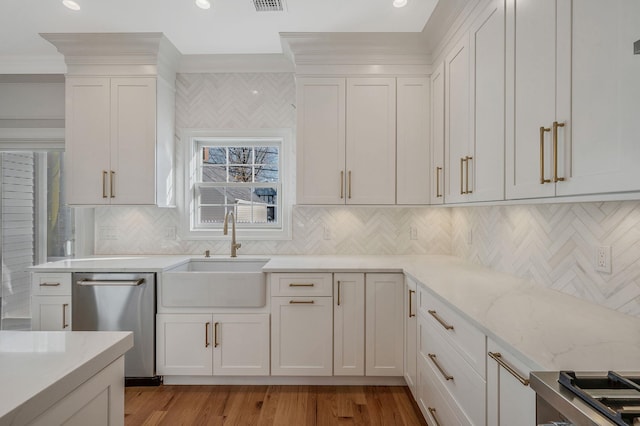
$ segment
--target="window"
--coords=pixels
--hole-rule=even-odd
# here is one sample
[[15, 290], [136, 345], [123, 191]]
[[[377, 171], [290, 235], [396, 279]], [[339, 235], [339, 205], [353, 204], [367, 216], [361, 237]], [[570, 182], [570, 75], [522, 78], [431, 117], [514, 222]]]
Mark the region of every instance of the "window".
[[222, 227], [226, 213], [233, 212], [236, 220], [237, 232], [242, 236], [259, 239], [266, 238], [287, 238], [290, 234], [289, 213], [290, 206], [286, 203], [288, 190], [286, 174], [289, 144], [286, 132], [266, 129], [247, 132], [233, 132], [217, 135], [213, 132], [199, 131], [190, 135], [190, 160], [187, 204], [189, 208], [189, 229], [187, 238], [214, 237], [222, 235]]

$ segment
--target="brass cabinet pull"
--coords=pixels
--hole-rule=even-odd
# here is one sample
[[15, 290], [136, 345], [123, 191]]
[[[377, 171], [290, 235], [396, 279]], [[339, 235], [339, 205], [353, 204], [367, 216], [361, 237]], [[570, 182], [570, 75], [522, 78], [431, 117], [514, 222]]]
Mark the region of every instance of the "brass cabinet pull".
[[428, 407], [428, 410], [431, 416], [435, 422], [436, 424], [436, 426], [441, 426], [441, 425], [437, 418], [436, 413], [436, 409], [431, 407]]
[[343, 199], [344, 197], [344, 173], [343, 169], [340, 173], [340, 199]]
[[462, 157], [460, 159], [460, 194], [465, 194], [464, 190], [463, 181], [463, 171], [465, 160], [465, 159], [466, 158]]
[[69, 306], [69, 304], [66, 304], [66, 303], [62, 305], [62, 328], [64, 329], [68, 327], [70, 325], [68, 324], [67, 323], [66, 310]]
[[513, 376], [522, 384], [525, 386], [529, 386], [529, 380], [520, 374], [511, 366], [504, 361], [500, 352], [488, 352], [488, 355], [498, 363], [502, 367], [506, 370]]
[[348, 171], [348, 198], [351, 199], [352, 197], [352, 192], [351, 188], [352, 184], [352, 179], [351, 175], [352, 175], [351, 171]]
[[107, 193], [106, 184], [108, 172], [104, 170], [103, 171], [103, 176], [102, 174], [103, 182], [102, 188], [103, 190], [102, 197], [104, 198], [108, 198]]
[[408, 299], [409, 307], [409, 318], [415, 317], [415, 313], [412, 312], [413, 297], [411, 296], [416, 292], [414, 291], [409, 289], [409, 301]]
[[206, 322], [205, 327], [205, 347], [206, 349], [210, 345], [208, 337], [209, 337], [209, 330], [210, 322]]
[[465, 172], [466, 176], [465, 177], [465, 181], [466, 189], [465, 194], [471, 194], [473, 191], [469, 189], [469, 162], [474, 159], [473, 158], [472, 156], [469, 156], [465, 157]]
[[110, 198], [114, 198], [116, 197], [115, 190], [115, 186], [114, 181], [115, 171], [111, 171], [110, 174]]
[[219, 322], [215, 322], [214, 325], [214, 348], [216, 348], [219, 346], [218, 337], [218, 330]]
[[428, 313], [433, 317], [447, 330], [454, 330], [454, 326], [449, 324], [442, 319], [437, 313], [435, 310], [428, 310]]
[[443, 168], [441, 167], [436, 167], [436, 198], [438, 198], [442, 197], [442, 194], [440, 192], [440, 173], [442, 172]]
[[57, 282], [45, 282], [38, 284], [42, 287], [56, 287], [61, 285], [61, 283]]
[[553, 123], [553, 134], [552, 132], [553, 140], [553, 145], [554, 167], [554, 177], [553, 181], [556, 182], [563, 181], [566, 179], [563, 177], [558, 177], [558, 127], [563, 127], [566, 125], [563, 123], [559, 123], [555, 120]]
[[341, 282], [339, 279], [337, 282], [337, 305], [340, 306], [340, 300]]
[[546, 128], [543, 126], [541, 126], [539, 132], [540, 130], [540, 183], [542, 184], [549, 183], [552, 181], [549, 179], [545, 179], [544, 172], [544, 133], [552, 130], [550, 128]]
[[290, 299], [289, 304], [313, 304], [315, 303], [314, 300], [307, 301], [291, 300]]
[[445, 379], [446, 381], [453, 380], [454, 380], [454, 377], [448, 374], [439, 364], [437, 360], [437, 358], [435, 354], [429, 353], [428, 356], [439, 371]]
[[289, 287], [314, 287], [314, 283], [291, 283], [290, 282]]

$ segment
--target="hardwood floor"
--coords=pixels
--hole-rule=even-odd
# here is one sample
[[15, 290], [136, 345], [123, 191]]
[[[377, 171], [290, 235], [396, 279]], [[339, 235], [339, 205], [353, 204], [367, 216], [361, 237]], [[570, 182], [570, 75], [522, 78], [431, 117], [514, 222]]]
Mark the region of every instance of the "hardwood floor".
[[285, 425], [289, 426], [356, 425], [426, 425], [407, 387], [359, 386], [161, 386], [157, 387], [130, 387], [125, 389], [125, 426], [148, 425]]

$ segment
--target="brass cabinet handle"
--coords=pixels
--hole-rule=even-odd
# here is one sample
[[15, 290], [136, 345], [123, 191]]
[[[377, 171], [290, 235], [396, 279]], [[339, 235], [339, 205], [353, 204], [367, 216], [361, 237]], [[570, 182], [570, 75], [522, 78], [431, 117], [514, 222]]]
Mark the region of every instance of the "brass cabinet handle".
[[340, 199], [343, 199], [344, 197], [344, 173], [343, 169], [340, 173]]
[[409, 307], [409, 318], [415, 317], [415, 313], [412, 312], [413, 297], [411, 296], [416, 292], [414, 291], [409, 289], [409, 301], [408, 299]]
[[102, 197], [104, 198], [108, 198], [107, 193], [106, 184], [108, 172], [104, 170], [103, 171], [103, 176], [102, 174], [103, 182], [102, 188], [103, 190]]
[[498, 363], [502, 367], [506, 370], [513, 376], [522, 384], [525, 386], [529, 386], [529, 380], [520, 374], [511, 366], [504, 361], [500, 352], [488, 352], [488, 355]]
[[208, 337], [209, 337], [209, 330], [210, 322], [206, 322], [205, 327], [205, 347], [206, 349], [210, 345]]
[[340, 295], [341, 287], [341, 282], [339, 279], [337, 282], [337, 305], [340, 306], [340, 299], [341, 293]]
[[441, 426], [441, 425], [437, 418], [436, 413], [436, 409], [431, 407], [428, 407], [428, 410], [431, 416], [434, 420], [436, 424], [436, 426]]
[[429, 353], [428, 356], [439, 371], [445, 379], [446, 381], [453, 380], [454, 380], [454, 377], [448, 374], [440, 365], [437, 360], [437, 358], [435, 354]]
[[38, 284], [42, 287], [56, 287], [61, 285], [61, 283], [57, 282], [45, 282]]
[[66, 311], [69, 306], [69, 304], [66, 304], [66, 303], [62, 305], [62, 328], [64, 329], [68, 327], [69, 325], [68, 323], [67, 325]]
[[428, 310], [428, 313], [433, 317], [447, 330], [454, 330], [454, 326], [449, 324], [442, 319], [437, 313], [435, 310]]
[[216, 348], [219, 346], [218, 337], [218, 330], [219, 322], [215, 322], [214, 325], [214, 348]]
[[465, 194], [464, 190], [463, 181], [463, 171], [465, 160], [465, 159], [466, 158], [462, 157], [460, 159], [460, 194]]
[[563, 123], [559, 123], [555, 120], [553, 123], [553, 134], [552, 132], [553, 140], [553, 145], [554, 167], [554, 182], [565, 181], [565, 177], [558, 177], [558, 127], [563, 127], [566, 125]]
[[314, 287], [314, 283], [291, 283], [290, 282], [289, 287]]
[[436, 198], [438, 198], [442, 197], [442, 194], [440, 192], [440, 175], [443, 169], [442, 167], [436, 167]]
[[544, 172], [544, 133], [552, 130], [541, 125], [540, 130], [540, 184], [550, 183], [552, 181], [549, 179], [545, 179]]
[[473, 193], [473, 191], [469, 189], [469, 162], [474, 159], [473, 158], [472, 156], [469, 156], [465, 157], [465, 172], [466, 176], [465, 177], [465, 181], [466, 189], [465, 194], [469, 194]]
[[110, 198], [114, 198], [116, 197], [115, 190], [115, 186], [114, 181], [115, 171], [111, 171], [110, 174]]
[[313, 304], [316, 302], [313, 300], [307, 301], [291, 300], [290, 299], [289, 304]]
[[352, 175], [351, 171], [348, 171], [348, 198], [351, 199], [352, 197], [352, 189], [351, 191], [352, 183]]

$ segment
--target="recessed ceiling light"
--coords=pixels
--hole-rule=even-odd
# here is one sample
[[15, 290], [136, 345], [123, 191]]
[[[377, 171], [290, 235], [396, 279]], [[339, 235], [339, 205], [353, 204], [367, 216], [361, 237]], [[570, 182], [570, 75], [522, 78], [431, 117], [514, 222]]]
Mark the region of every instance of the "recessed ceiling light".
[[407, 4], [407, 0], [394, 0], [393, 2], [393, 6], [397, 8], [401, 8], [406, 6]]
[[65, 6], [69, 9], [76, 11], [80, 10], [80, 5], [74, 1], [72, 0], [63, 0], [62, 2], [64, 6]]
[[205, 10], [210, 8], [211, 6], [210, 2], [207, 0], [195, 0], [195, 4], [200, 8]]

